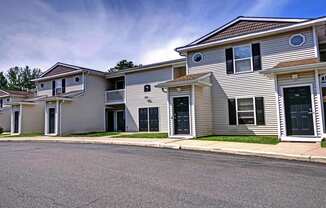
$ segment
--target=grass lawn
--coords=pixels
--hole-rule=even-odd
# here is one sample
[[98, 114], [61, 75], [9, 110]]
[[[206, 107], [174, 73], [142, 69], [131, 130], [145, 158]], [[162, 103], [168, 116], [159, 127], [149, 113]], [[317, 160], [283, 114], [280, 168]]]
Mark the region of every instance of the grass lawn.
[[76, 133], [68, 135], [70, 137], [99, 137], [108, 136], [112, 136], [120, 134], [119, 132], [87, 132], [85, 133]]
[[326, 148], [326, 140], [323, 140], [321, 143], [321, 147], [324, 148]]
[[216, 141], [220, 141], [237, 142], [250, 143], [269, 144], [278, 144], [279, 142], [278, 138], [275, 136], [208, 136], [206, 137], [201, 137], [197, 139], [199, 140]]
[[13, 137], [32, 137], [41, 136], [44, 134], [37, 132], [27, 133], [19, 135], [10, 135], [10, 134], [9, 132], [5, 132], [1, 134], [0, 133], [0, 138]]
[[112, 137], [119, 138], [158, 138], [162, 139], [164, 138], [168, 138], [168, 133], [122, 133], [116, 136], [114, 136]]

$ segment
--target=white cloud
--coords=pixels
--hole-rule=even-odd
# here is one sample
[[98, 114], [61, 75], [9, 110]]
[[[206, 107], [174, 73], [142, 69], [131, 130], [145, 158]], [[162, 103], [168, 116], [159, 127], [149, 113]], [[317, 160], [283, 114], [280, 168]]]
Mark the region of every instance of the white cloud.
[[166, 43], [165, 46], [154, 48], [149, 51], [148, 51], [141, 55], [140, 62], [140, 63], [144, 64], [148, 64], [157, 62], [170, 60], [173, 59], [182, 58], [174, 49], [178, 46], [184, 45], [187, 42], [182, 39], [178, 38], [177, 38]]
[[245, 4], [240, 4], [240, 0], [225, 2], [217, 1], [213, 4], [210, 0], [182, 2], [171, 0], [162, 1], [159, 6], [155, 1], [140, 1], [136, 3], [131, 1], [129, 6], [124, 2], [118, 2], [108, 5], [108, 1], [77, 1], [72, 0], [61, 6], [51, 4], [47, 1], [37, 0], [26, 1], [10, 0], [3, 0], [0, 9], [0, 71], [18, 65], [28, 65], [32, 67], [41, 67], [43, 71], [59, 61], [104, 70], [113, 65], [121, 59], [129, 59], [138, 64], [145, 64], [179, 58], [174, 49], [189, 42], [213, 29], [239, 14], [240, 15], [245, 11], [251, 15], [257, 15], [261, 13], [266, 13], [271, 10], [279, 11], [285, 4], [286, 0], [280, 2], [267, 0], [258, 0], [249, 11]]

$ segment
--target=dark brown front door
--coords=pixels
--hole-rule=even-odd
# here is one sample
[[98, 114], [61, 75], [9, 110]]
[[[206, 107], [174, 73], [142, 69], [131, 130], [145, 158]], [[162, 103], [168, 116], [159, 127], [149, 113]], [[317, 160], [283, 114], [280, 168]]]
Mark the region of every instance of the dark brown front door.
[[14, 133], [19, 133], [19, 116], [20, 112], [19, 111], [15, 111], [14, 114]]
[[48, 125], [48, 133], [50, 134], [54, 134], [55, 132], [55, 108], [49, 108], [48, 111], [49, 116]]
[[313, 117], [311, 97], [311, 91], [309, 86], [305, 86], [303, 87], [293, 87], [284, 89], [284, 101], [285, 109], [286, 125], [287, 135], [314, 135], [314, 130]]
[[114, 130], [114, 112], [111, 110], [106, 109], [106, 131], [111, 132], [115, 131]]
[[174, 120], [174, 134], [190, 134], [189, 113], [189, 97], [175, 97], [177, 98], [173, 98], [173, 102]]
[[125, 131], [125, 116], [124, 111], [118, 111], [117, 114], [117, 131], [121, 132]]

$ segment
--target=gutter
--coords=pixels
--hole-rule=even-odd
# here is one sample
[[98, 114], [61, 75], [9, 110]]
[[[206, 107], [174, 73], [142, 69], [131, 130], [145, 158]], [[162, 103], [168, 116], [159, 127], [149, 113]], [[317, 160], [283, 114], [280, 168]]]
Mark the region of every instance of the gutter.
[[326, 21], [326, 17], [322, 17], [322, 18], [306, 21], [285, 27], [273, 29], [271, 30], [259, 32], [256, 33], [243, 35], [235, 37], [211, 42], [197, 45], [191, 45], [179, 47], [175, 49], [175, 51], [181, 53], [179, 54], [184, 54], [184, 52], [191, 50], [201, 49], [203, 48], [221, 45], [233, 42], [238, 41], [249, 39], [257, 37], [261, 37], [276, 34], [293, 30], [302, 29], [309, 27], [321, 22]]
[[290, 67], [276, 68], [272, 68], [260, 71], [259, 73], [262, 74], [281, 74], [295, 72], [299, 72], [303, 71], [312, 70], [310, 71], [317, 69], [326, 69], [326, 62], [320, 62], [322, 63], [309, 64], [297, 66]]

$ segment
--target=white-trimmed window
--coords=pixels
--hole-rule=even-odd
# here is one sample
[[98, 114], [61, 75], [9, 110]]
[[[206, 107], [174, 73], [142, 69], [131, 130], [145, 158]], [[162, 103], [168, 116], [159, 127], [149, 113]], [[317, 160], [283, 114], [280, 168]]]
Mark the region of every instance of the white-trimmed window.
[[236, 101], [236, 109], [237, 123], [238, 125], [245, 124], [256, 124], [255, 113], [255, 99], [252, 97], [248, 98], [237, 98]]
[[289, 39], [289, 44], [293, 47], [297, 47], [302, 46], [305, 42], [305, 36], [302, 34], [296, 34], [292, 35]]
[[235, 73], [238, 73], [249, 72], [253, 71], [252, 62], [252, 52], [251, 45], [241, 45], [243, 46], [238, 46], [233, 48], [234, 62], [234, 69]]
[[192, 57], [192, 61], [195, 63], [200, 63], [203, 59], [203, 54], [198, 52], [196, 53], [194, 53]]

